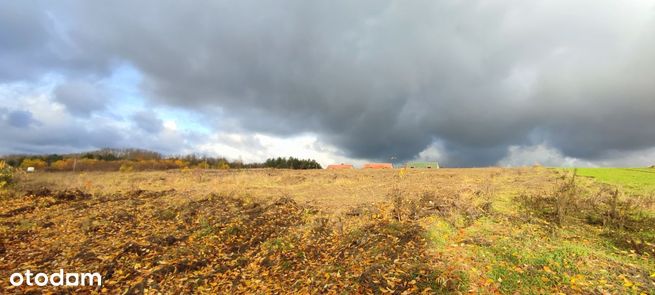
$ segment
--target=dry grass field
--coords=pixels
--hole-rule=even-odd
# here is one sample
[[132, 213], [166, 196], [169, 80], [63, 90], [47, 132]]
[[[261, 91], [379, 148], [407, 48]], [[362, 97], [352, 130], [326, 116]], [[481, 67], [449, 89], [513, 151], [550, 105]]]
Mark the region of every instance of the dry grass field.
[[12, 287], [7, 280], [12, 273], [27, 269], [49, 273], [62, 269], [101, 273], [104, 279], [102, 288], [79, 288], [47, 287], [53, 292], [150, 294], [207, 293], [323, 293], [332, 294], [377, 293], [411, 294], [416, 293], [513, 293], [655, 294], [655, 198], [652, 191], [627, 190], [589, 177], [574, 176], [573, 171], [536, 167], [507, 169], [495, 168], [468, 169], [349, 171], [311, 170], [207, 170], [119, 173], [39, 173], [18, 175], [16, 182], [3, 193], [0, 202], [0, 286], [12, 293], [42, 292], [41, 287]]

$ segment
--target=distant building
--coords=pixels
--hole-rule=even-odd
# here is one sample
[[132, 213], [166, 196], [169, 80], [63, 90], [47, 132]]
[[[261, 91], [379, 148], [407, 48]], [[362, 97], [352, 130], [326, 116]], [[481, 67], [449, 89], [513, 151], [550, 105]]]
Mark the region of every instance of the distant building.
[[393, 167], [392, 163], [368, 163], [363, 166], [363, 169], [393, 169]]
[[407, 164], [406, 162], [405, 168], [412, 169], [436, 169], [440, 168], [438, 162], [408, 162]]
[[343, 163], [339, 164], [334, 164], [328, 165], [327, 169], [353, 169], [353, 165], [349, 164], [346, 164]]
[[33, 167], [28, 167], [26, 171], [29, 173], [31, 173], [35, 172], [35, 168]]

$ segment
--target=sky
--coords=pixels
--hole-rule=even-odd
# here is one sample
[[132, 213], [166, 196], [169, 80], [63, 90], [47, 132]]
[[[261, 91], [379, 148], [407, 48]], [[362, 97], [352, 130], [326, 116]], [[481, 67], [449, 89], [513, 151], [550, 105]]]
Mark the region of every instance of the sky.
[[546, 165], [551, 166], [648, 166], [655, 162], [655, 1], [641, 0], [545, 0], [469, 1], [416, 0], [308, 1], [304, 0], [178, 1], [26, 1], [0, 1], [0, 154], [81, 152], [105, 147], [150, 149], [169, 155], [194, 153], [252, 162], [279, 156], [312, 158], [324, 165], [344, 162], [359, 165], [368, 161], [401, 162], [412, 160], [438, 161], [445, 167]]

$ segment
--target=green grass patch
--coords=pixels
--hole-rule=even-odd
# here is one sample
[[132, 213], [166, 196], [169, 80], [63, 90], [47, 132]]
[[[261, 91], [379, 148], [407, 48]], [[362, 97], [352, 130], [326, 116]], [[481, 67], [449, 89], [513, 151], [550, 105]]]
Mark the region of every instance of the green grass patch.
[[637, 193], [650, 193], [655, 191], [655, 168], [577, 168], [577, 175], [592, 178], [599, 182], [605, 183], [618, 186], [625, 190]]
[[540, 293], [553, 287], [571, 284], [571, 278], [581, 275], [576, 263], [587, 255], [587, 251], [574, 245], [562, 245], [539, 249], [530, 249], [508, 244], [495, 246], [489, 249], [493, 255], [494, 261], [490, 274], [490, 278], [499, 283], [500, 290], [504, 293], [512, 293], [516, 292], [527, 293]]
[[432, 246], [438, 249], [446, 246], [449, 242], [455, 231], [453, 227], [447, 222], [441, 219], [436, 218], [428, 227], [425, 233], [427, 239]]

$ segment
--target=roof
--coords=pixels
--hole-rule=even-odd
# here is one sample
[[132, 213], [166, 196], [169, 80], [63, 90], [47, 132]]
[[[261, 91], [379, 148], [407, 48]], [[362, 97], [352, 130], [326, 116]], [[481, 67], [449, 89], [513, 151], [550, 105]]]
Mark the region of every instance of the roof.
[[363, 166], [364, 169], [393, 169], [393, 167], [392, 163], [368, 163]]
[[327, 166], [327, 169], [353, 169], [353, 165], [349, 164], [346, 164], [343, 163], [339, 164], [332, 164]]
[[438, 162], [407, 162], [405, 166], [406, 168], [415, 169], [435, 169], [439, 168], [439, 166]]

